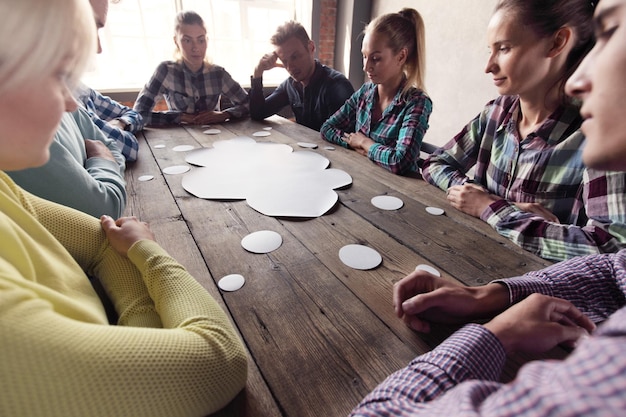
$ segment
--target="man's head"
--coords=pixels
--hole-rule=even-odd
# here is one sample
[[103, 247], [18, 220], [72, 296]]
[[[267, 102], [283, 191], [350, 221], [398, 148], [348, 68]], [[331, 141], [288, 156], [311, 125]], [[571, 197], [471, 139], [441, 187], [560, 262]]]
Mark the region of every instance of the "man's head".
[[[108, 10], [108, 0], [89, 0], [94, 14], [95, 23], [98, 31], [104, 27], [106, 23], [107, 16]], [[102, 51], [100, 39], [98, 34], [98, 47], [97, 52], [101, 53]]]
[[289, 21], [278, 28], [276, 33], [271, 37], [271, 42], [275, 47], [275, 52], [278, 57], [293, 79], [307, 85], [315, 69], [315, 46], [302, 25], [294, 21]]
[[626, 0], [603, 0], [598, 3], [594, 18], [596, 37], [596, 44], [566, 84], [567, 93], [584, 101], [580, 112], [584, 119], [582, 130], [587, 139], [583, 154], [583, 161], [588, 167], [604, 170], [615, 170], [626, 171]]

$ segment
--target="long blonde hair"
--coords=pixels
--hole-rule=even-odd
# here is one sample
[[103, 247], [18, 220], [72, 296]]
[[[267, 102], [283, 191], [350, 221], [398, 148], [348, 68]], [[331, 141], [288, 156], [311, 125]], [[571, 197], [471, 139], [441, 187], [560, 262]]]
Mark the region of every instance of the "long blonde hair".
[[92, 8], [87, 0], [0, 0], [0, 95], [9, 88], [55, 70], [64, 62], [70, 60], [65, 67], [69, 69], [68, 82], [72, 87], [77, 84], [90, 59], [95, 56], [96, 46], [96, 30]]
[[400, 12], [386, 14], [378, 17], [368, 24], [365, 29], [365, 33], [375, 33], [382, 36], [386, 39], [387, 45], [395, 54], [399, 53], [401, 49], [406, 48], [408, 53], [406, 61], [403, 70], [408, 81], [403, 88], [403, 93], [406, 93], [412, 86], [425, 92], [424, 78], [425, 80], [425, 29], [422, 17], [415, 9], [409, 8], [403, 8]]

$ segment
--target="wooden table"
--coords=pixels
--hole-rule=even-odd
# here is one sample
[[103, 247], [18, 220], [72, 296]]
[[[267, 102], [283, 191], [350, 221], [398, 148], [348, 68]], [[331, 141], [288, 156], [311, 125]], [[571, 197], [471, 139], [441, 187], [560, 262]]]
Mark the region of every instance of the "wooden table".
[[[127, 168], [129, 202], [126, 213], [148, 222], [162, 246], [185, 266], [228, 312], [246, 345], [250, 358], [248, 387], [219, 415], [266, 417], [345, 416], [370, 391], [388, 375], [438, 344], [453, 330], [442, 328], [429, 335], [420, 335], [407, 328], [394, 314], [391, 301], [393, 284], [423, 263], [433, 265], [447, 278], [474, 285], [544, 267], [550, 263], [527, 253], [500, 236], [485, 223], [455, 210], [447, 204], [444, 193], [420, 179], [393, 175], [355, 152], [336, 146], [334, 150], [326, 150], [318, 132], [275, 116], [263, 122], [244, 120], [216, 126], [223, 133], [207, 136], [201, 127], [150, 128], [138, 135], [140, 146], [139, 160]], [[271, 136], [261, 139], [291, 145], [296, 152], [300, 141], [317, 143], [319, 147], [314, 150], [329, 159], [332, 167], [346, 171], [353, 179], [352, 186], [339, 190], [339, 203], [325, 215], [313, 219], [274, 218], [258, 213], [243, 201], [218, 201], [199, 199], [186, 192], [181, 185], [182, 175], [162, 175], [161, 170], [167, 166], [184, 164], [185, 153], [171, 150], [176, 145], [211, 146], [214, 141], [246, 136], [267, 126], [272, 127]], [[370, 246], [383, 256], [383, 264], [372, 270], [362, 271], [346, 267], [338, 257], [339, 248], [354, 243]], [[274, 230], [283, 237], [282, 247], [268, 254], [253, 254], [242, 249], [241, 238], [257, 230]], [[376, 195], [393, 195], [403, 200], [404, 206], [395, 212], [376, 209], [369, 201]], [[247, 279], [244, 287], [234, 292], [221, 292], [216, 284], [220, 278], [231, 273], [240, 273]], [[526, 357], [515, 356], [509, 360], [502, 380], [509, 380]], [[425, 213], [426, 206], [444, 207], [447, 215], [435, 216]], [[145, 174], [155, 175], [153, 180], [141, 183], [137, 178]], [[563, 352], [556, 350], [551, 355], [560, 356]]]

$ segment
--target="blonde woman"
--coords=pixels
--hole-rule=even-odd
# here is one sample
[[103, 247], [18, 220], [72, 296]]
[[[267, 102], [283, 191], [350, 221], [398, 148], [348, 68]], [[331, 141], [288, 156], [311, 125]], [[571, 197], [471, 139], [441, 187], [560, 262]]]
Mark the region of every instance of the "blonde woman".
[[[223, 407], [246, 385], [246, 351], [223, 311], [202, 287], [156, 243], [148, 227], [132, 217], [115, 220], [105, 215], [100, 220], [80, 212], [36, 197], [19, 188], [3, 171], [41, 166], [49, 159], [49, 148], [63, 112], [77, 109], [71, 93], [96, 45], [94, 18], [87, 0], [0, 0], [0, 155], [0, 385], [0, 416], [205, 416]], [[100, 279], [119, 316], [116, 325], [110, 325], [102, 303], [87, 277]]]
[[428, 121], [432, 108], [432, 102], [424, 90], [425, 44], [424, 25], [421, 17], [415, 9], [407, 9], [378, 17], [367, 26], [362, 44], [363, 68], [370, 80], [351, 96], [343, 106], [321, 126], [321, 135], [326, 140], [353, 149], [394, 174], [408, 174], [417, 172], [422, 139], [428, 128]]
[[[207, 31], [202, 17], [192, 11], [178, 13], [176, 18], [174, 40], [177, 50], [177, 60], [161, 62], [151, 78], [139, 94], [133, 108], [142, 115], [146, 124], [158, 125], [182, 123], [195, 124], [222, 123], [228, 120], [247, 116], [249, 112], [249, 99], [245, 90], [230, 75], [224, 68], [208, 62], [206, 57], [207, 41]], [[162, 96], [165, 100], [170, 112], [153, 112], [157, 99]], [[232, 103], [232, 107], [219, 111], [221, 96], [225, 97]]]

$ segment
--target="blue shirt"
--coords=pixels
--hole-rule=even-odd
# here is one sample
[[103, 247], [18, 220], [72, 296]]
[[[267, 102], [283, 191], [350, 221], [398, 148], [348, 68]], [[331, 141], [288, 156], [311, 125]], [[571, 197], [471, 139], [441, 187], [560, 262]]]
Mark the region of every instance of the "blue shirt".
[[355, 90], [343, 74], [316, 61], [314, 72], [308, 85], [303, 88], [301, 83], [289, 78], [279, 85], [268, 97], [264, 99], [262, 78], [251, 78], [250, 103], [251, 119], [256, 120], [261, 120], [279, 112], [285, 106], [290, 105], [297, 123], [319, 131], [321, 126], [336, 110], [340, 108]]

